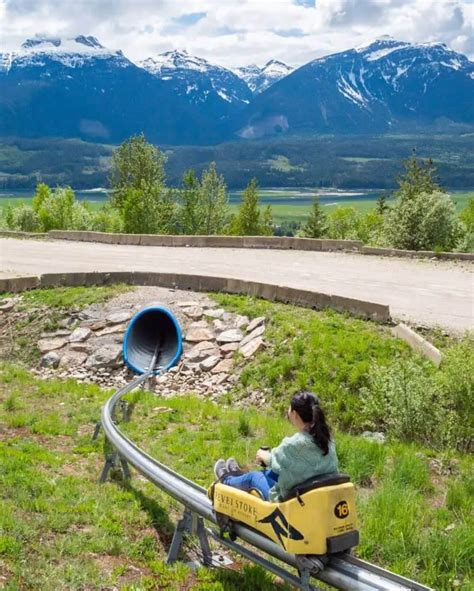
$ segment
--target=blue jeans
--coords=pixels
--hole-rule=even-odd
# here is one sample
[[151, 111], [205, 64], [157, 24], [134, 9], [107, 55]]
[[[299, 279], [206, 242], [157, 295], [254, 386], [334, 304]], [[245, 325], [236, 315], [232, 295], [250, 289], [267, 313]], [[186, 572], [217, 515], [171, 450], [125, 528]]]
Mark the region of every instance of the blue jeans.
[[275, 473], [268, 469], [267, 470], [257, 471], [251, 471], [238, 476], [232, 476], [230, 475], [223, 478], [222, 482], [227, 485], [248, 492], [252, 489], [257, 489], [262, 495], [265, 500], [269, 500], [269, 490], [275, 485], [278, 480], [278, 474]]

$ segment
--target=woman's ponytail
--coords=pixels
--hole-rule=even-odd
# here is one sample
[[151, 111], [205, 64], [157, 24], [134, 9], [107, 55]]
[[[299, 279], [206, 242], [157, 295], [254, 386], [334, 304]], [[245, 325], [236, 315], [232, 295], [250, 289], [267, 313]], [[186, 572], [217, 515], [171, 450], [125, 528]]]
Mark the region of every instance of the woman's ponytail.
[[315, 444], [320, 448], [324, 455], [327, 455], [329, 451], [329, 444], [331, 440], [330, 430], [326, 420], [325, 414], [319, 403], [318, 399], [312, 392], [300, 392], [293, 397], [290, 405], [292, 410], [296, 411], [304, 423], [308, 425], [308, 432], [312, 437]]
[[329, 443], [331, 439], [330, 430], [327, 424], [325, 414], [318, 402], [313, 407], [313, 417], [309, 432], [312, 436], [315, 443], [322, 451], [323, 455], [327, 455], [329, 451]]

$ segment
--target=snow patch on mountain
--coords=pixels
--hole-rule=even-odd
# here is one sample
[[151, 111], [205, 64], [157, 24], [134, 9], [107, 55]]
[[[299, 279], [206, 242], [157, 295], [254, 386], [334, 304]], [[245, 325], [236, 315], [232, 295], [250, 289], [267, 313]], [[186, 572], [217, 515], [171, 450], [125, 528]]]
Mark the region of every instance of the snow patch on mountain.
[[173, 50], [146, 59], [136, 64], [156, 77], [173, 85], [178, 93], [186, 93], [194, 103], [203, 103], [216, 96], [230, 104], [242, 103], [248, 104], [250, 94], [246, 86], [235, 73], [219, 65], [213, 64], [202, 58], [190, 55], [186, 50]]
[[255, 64], [251, 64], [247, 66], [238, 68], [234, 70], [236, 74], [246, 82], [251, 91], [255, 94], [259, 94], [292, 72], [294, 68], [278, 60], [273, 59], [269, 61], [262, 67], [260, 67]]

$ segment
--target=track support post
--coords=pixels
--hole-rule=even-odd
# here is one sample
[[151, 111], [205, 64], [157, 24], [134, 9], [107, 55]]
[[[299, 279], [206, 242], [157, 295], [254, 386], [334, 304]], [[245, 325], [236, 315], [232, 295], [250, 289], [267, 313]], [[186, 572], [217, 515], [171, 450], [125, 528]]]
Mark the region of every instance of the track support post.
[[121, 470], [125, 480], [131, 480], [131, 474], [129, 466], [127, 461], [123, 457], [122, 458], [116, 450], [112, 452], [107, 454], [106, 459], [100, 478], [100, 483], [104, 483], [107, 480], [110, 470]]
[[195, 513], [186, 508], [182, 517], [177, 524], [174, 533], [167, 559], [168, 564], [178, 560], [178, 554], [183, 542], [185, 534], [197, 535], [203, 556], [203, 562], [204, 566], [212, 566], [213, 562], [212, 552], [210, 546], [203, 518]]

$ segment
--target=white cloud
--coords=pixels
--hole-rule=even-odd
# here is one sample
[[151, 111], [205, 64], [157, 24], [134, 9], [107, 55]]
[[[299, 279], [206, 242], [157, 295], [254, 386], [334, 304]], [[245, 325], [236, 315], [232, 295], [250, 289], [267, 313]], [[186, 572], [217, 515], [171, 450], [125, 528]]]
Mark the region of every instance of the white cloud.
[[210, 61], [232, 67], [253, 62], [261, 64], [272, 58], [280, 59], [296, 66], [320, 56], [349, 48], [385, 34], [411, 42], [442, 41], [473, 58], [472, 34], [473, 4], [466, 0], [318, 0], [314, 2], [307, 0], [178, 0], [96, 0], [0, 0], [0, 49], [16, 49], [25, 38], [38, 33], [61, 35], [87, 34], [96, 36], [103, 44], [112, 48], [121, 48], [128, 57], [137, 60], [174, 48], [183, 48]]

